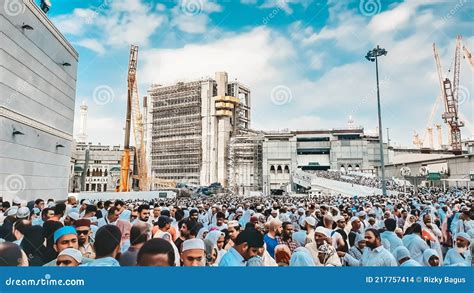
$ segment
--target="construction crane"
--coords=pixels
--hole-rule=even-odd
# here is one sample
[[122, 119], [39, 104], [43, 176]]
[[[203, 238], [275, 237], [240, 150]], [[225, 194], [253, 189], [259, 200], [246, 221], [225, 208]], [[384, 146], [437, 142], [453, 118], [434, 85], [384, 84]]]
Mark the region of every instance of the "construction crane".
[[138, 181], [140, 191], [145, 191], [149, 190], [148, 183], [147, 168], [146, 155], [144, 143], [144, 136], [143, 119], [140, 108], [136, 75], [138, 60], [138, 46], [132, 45], [130, 50], [130, 54], [128, 70], [128, 86], [127, 107], [125, 133], [124, 151], [121, 163], [121, 172], [119, 192], [128, 192], [131, 190], [130, 185], [130, 161], [131, 152], [130, 141], [131, 123], [133, 117], [133, 126], [135, 142], [135, 163], [137, 167], [137, 175], [133, 178]]
[[470, 64], [473, 69], [474, 67], [474, 57], [472, 55], [471, 51], [465, 46], [463, 46], [463, 50], [465, 58], [467, 59]]
[[128, 90], [127, 107], [124, 151], [121, 163], [121, 174], [119, 192], [127, 192], [131, 190], [130, 185], [130, 174], [131, 170], [130, 163], [131, 150], [130, 143], [130, 135], [133, 118], [133, 128], [135, 144], [134, 162], [136, 174], [133, 177], [134, 181], [138, 183], [138, 187], [140, 191], [149, 191], [152, 185], [159, 188], [176, 188], [176, 182], [172, 180], [168, 180], [157, 178], [150, 178], [148, 175], [148, 166], [146, 158], [146, 146], [144, 142], [145, 131], [144, 128], [144, 118], [142, 114], [139, 99], [137, 76], [138, 54], [138, 46], [131, 45], [128, 70]]
[[441, 89], [441, 94], [444, 101], [445, 111], [442, 116], [450, 131], [450, 139], [452, 148], [452, 152], [456, 155], [462, 155], [461, 128], [465, 125], [459, 118], [458, 92], [459, 86], [460, 64], [461, 36], [458, 36], [456, 40], [456, 46], [455, 53], [453, 82], [448, 78], [443, 78], [443, 72], [438, 52], [435, 44], [433, 44], [433, 49], [440, 83]]

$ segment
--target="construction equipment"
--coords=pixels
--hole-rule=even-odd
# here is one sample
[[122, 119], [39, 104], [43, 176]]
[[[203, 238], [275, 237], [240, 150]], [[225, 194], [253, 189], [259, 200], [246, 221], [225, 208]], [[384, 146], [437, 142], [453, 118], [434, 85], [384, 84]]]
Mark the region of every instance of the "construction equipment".
[[138, 182], [138, 187], [140, 191], [149, 191], [152, 186], [159, 188], [176, 188], [176, 181], [166, 180], [155, 178], [148, 177], [148, 166], [146, 158], [146, 147], [144, 141], [145, 132], [144, 129], [144, 118], [141, 111], [139, 99], [137, 76], [136, 78], [138, 59], [138, 46], [131, 45], [128, 70], [128, 88], [127, 107], [124, 152], [122, 157], [121, 168], [121, 174], [119, 192], [129, 192], [131, 189], [130, 175], [131, 171], [130, 162], [131, 151], [130, 142], [131, 123], [133, 117], [133, 128], [135, 144], [134, 162], [136, 173], [132, 177], [135, 182]]
[[121, 166], [121, 172], [119, 192], [130, 192], [130, 157], [131, 153], [130, 140], [131, 122], [133, 116], [133, 126], [135, 142], [135, 155], [138, 172], [134, 179], [138, 180], [140, 191], [148, 191], [148, 183], [145, 147], [143, 141], [144, 134], [143, 123], [143, 118], [140, 109], [137, 82], [136, 75], [138, 59], [138, 46], [132, 45], [130, 50], [130, 54], [128, 70], [128, 85], [127, 108], [125, 133], [124, 152], [122, 157]]
[[463, 50], [465, 58], [467, 59], [471, 66], [472, 67], [474, 68], [474, 57], [472, 55], [471, 51], [465, 46], [463, 46]]
[[443, 72], [438, 52], [435, 44], [433, 44], [433, 49], [441, 88], [441, 92], [445, 106], [445, 111], [442, 116], [445, 122], [448, 126], [451, 134], [450, 136], [451, 140], [452, 152], [456, 155], [462, 155], [461, 129], [465, 124], [459, 119], [458, 98], [459, 80], [460, 66], [461, 36], [458, 36], [456, 42], [454, 65], [454, 70], [453, 82], [448, 78], [443, 78]]

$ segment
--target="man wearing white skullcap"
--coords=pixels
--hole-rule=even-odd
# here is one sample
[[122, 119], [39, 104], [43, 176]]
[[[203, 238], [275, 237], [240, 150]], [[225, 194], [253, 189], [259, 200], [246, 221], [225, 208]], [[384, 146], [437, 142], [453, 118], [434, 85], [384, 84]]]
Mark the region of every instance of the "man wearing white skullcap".
[[182, 245], [181, 260], [183, 266], [205, 266], [205, 245], [202, 239], [192, 238], [194, 239], [185, 240]]
[[60, 252], [56, 260], [56, 264], [58, 267], [61, 266], [69, 266], [73, 267], [74, 266], [79, 266], [82, 262], [82, 258], [83, 260], [82, 254], [79, 250], [72, 248], [68, 248]]
[[445, 256], [444, 263], [445, 266], [471, 266], [470, 260], [472, 256], [471, 257], [471, 252], [469, 249], [471, 243], [471, 239], [468, 233], [463, 232], [459, 232], [455, 238], [455, 243], [453, 248], [449, 249]]

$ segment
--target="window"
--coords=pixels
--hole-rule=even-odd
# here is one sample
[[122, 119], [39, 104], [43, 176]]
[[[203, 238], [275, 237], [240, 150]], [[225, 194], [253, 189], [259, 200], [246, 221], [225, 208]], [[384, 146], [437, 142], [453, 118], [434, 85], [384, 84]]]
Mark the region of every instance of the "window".
[[330, 153], [330, 149], [298, 149], [297, 152], [298, 155], [305, 155], [322, 154], [328, 154]]
[[330, 138], [328, 137], [298, 137], [297, 140], [297, 142], [317, 142], [330, 141]]
[[270, 171], [271, 174], [275, 174], [275, 167], [276, 166], [272, 165], [271, 164]]
[[282, 174], [283, 173], [281, 165], [280, 164], [277, 168], [277, 174]]

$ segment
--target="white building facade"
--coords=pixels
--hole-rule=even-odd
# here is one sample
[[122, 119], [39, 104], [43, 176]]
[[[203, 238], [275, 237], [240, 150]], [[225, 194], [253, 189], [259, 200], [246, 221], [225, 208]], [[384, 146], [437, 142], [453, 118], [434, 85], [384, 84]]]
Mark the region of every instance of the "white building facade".
[[0, 196], [8, 200], [15, 196], [23, 200], [29, 200], [40, 197], [49, 198], [63, 198], [67, 196], [72, 145], [78, 54], [47, 17], [32, 0], [19, 1], [18, 9], [14, 10], [8, 5], [0, 5]]

